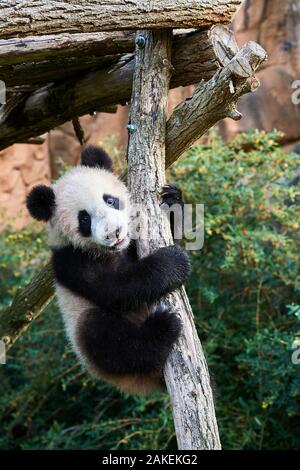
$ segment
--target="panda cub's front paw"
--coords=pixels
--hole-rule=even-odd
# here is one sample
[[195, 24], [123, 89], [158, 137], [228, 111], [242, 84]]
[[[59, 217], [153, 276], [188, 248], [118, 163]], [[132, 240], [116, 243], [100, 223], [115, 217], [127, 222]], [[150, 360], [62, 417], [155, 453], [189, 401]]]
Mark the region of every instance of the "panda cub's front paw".
[[171, 230], [173, 238], [175, 242], [179, 242], [182, 240], [184, 233], [184, 203], [182, 197], [182, 193], [180, 189], [173, 185], [164, 185], [161, 189], [160, 196], [161, 194], [161, 209], [166, 212], [167, 216], [169, 220]]
[[182, 194], [181, 190], [174, 185], [171, 185], [167, 184], [163, 186], [162, 186], [160, 194], [161, 198], [161, 204], [166, 204], [170, 207], [174, 204], [178, 204], [183, 205]]
[[191, 272], [191, 264], [188, 255], [181, 249], [179, 245], [174, 245], [166, 247], [160, 248], [156, 253], [164, 270], [169, 282], [169, 288], [173, 290], [183, 285], [189, 276]]

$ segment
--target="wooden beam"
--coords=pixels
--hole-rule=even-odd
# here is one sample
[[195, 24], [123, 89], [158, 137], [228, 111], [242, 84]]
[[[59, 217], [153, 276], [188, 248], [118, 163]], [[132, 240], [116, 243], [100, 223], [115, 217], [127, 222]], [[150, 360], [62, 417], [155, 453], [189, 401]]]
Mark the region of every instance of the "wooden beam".
[[210, 26], [217, 23], [228, 24], [241, 4], [243, 0], [153, 0], [149, 1], [133, 0], [116, 0], [112, 2], [105, 0], [5, 0], [0, 3], [0, 37], [4, 38], [28, 35], [43, 35], [46, 30], [48, 34], [65, 33], [128, 30], [147, 28], [157, 29], [166, 28], [196, 28]]

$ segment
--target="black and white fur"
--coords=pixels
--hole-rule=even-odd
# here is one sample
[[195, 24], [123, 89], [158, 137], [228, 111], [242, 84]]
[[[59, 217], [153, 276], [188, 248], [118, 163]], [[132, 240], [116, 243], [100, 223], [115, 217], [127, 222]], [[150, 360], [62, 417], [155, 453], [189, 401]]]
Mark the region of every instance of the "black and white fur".
[[[142, 259], [137, 258], [134, 242], [130, 240], [130, 198], [125, 185], [112, 172], [112, 163], [110, 158], [101, 148], [89, 147], [83, 151], [81, 165], [70, 170], [51, 187], [36, 186], [27, 197], [27, 208], [34, 218], [49, 222], [49, 243], [52, 249], [57, 299], [63, 316], [67, 335], [74, 350], [83, 364], [93, 373], [126, 392], [145, 393], [159, 388], [162, 383], [162, 369], [173, 344], [179, 337], [181, 328], [180, 319], [171, 311], [155, 308], [155, 304], [163, 296], [181, 286], [186, 280], [190, 272], [190, 265], [187, 255], [177, 246], [164, 247]], [[162, 200], [168, 204], [181, 202], [180, 192], [172, 186], [164, 186]]]

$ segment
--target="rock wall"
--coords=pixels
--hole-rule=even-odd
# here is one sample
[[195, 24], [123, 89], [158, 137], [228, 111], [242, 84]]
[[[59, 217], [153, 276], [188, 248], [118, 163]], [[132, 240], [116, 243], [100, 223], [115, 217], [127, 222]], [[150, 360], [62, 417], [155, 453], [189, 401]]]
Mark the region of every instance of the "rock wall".
[[25, 203], [26, 195], [34, 185], [48, 183], [50, 179], [50, 162], [48, 148], [48, 141], [43, 144], [38, 146], [37, 145], [17, 144], [6, 149], [0, 152], [0, 229], [7, 225], [12, 225], [17, 228], [24, 226], [29, 221], [29, 217], [25, 208]]

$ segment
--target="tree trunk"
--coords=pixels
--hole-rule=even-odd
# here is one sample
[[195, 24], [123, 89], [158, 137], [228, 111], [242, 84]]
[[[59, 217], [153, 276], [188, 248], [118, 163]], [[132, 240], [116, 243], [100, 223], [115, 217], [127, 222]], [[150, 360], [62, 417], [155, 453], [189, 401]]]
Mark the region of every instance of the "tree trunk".
[[[139, 256], [144, 256], [159, 247], [173, 244], [170, 229], [165, 219], [161, 225], [158, 221], [160, 211], [159, 202], [159, 190], [165, 182], [165, 138], [167, 101], [169, 81], [171, 70], [170, 43], [171, 35], [167, 32], [141, 32], [137, 35], [145, 39], [145, 48], [136, 50], [136, 58], [131, 105], [131, 120], [132, 132], [130, 136], [128, 150], [128, 183], [133, 202], [142, 205], [147, 210], [148, 240], [139, 240], [137, 244]], [[164, 302], [181, 317], [183, 329], [181, 337], [171, 353], [164, 372], [166, 384], [171, 397], [174, 422], [179, 449], [219, 449], [220, 445], [208, 370], [194, 324], [192, 312], [184, 288], [168, 297]]]
[[7, 0], [0, 3], [0, 37], [4, 38], [25, 35], [43, 35], [46, 30], [48, 34], [68, 32], [72, 33], [79, 32], [111, 31], [147, 28], [184, 28], [209, 26], [218, 23], [228, 24], [243, 0], [151, 0], [151, 2], [136, 0], [116, 0], [112, 2], [105, 0], [27, 0], [26, 2], [18, 0]]

